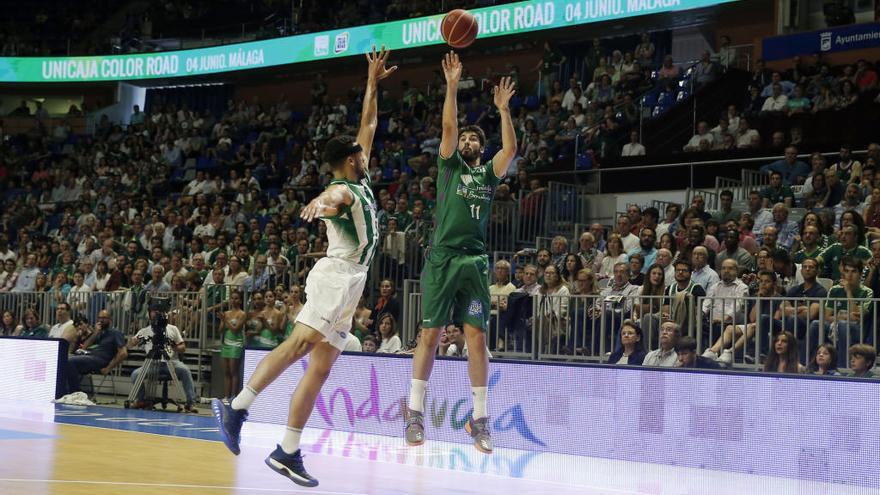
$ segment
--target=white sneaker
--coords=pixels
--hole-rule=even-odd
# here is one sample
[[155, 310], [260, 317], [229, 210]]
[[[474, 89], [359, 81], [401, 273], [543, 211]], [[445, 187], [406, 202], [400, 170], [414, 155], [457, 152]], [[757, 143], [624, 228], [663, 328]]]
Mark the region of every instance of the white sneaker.
[[724, 349], [721, 354], [717, 360], [719, 363], [728, 367], [732, 366], [734, 358], [734, 355], [731, 349]]
[[702, 357], [708, 358], [717, 361], [719, 357], [715, 352], [710, 349], [706, 349], [702, 355]]

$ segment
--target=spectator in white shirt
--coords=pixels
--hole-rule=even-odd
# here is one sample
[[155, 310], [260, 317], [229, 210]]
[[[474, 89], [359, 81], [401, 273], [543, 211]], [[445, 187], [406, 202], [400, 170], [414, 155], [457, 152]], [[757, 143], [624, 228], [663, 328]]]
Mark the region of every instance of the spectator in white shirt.
[[741, 117], [739, 123], [739, 128], [737, 135], [737, 148], [753, 148], [760, 145], [760, 136], [757, 130], [750, 128], [747, 120], [745, 117]]
[[630, 218], [626, 215], [622, 215], [618, 218], [616, 231], [621, 237], [621, 241], [623, 244], [624, 252], [628, 253], [639, 247], [640, 238], [632, 233], [632, 227]]
[[382, 340], [381, 344], [377, 352], [381, 354], [393, 354], [398, 353], [402, 348], [402, 344], [396, 326], [396, 321], [393, 315], [389, 313], [385, 313], [379, 316], [379, 320], [378, 327]]
[[710, 149], [714, 144], [714, 137], [709, 129], [708, 123], [705, 121], [700, 121], [697, 126], [697, 134], [694, 135], [684, 147], [684, 151], [694, 152], [695, 151], [699, 151], [706, 146], [701, 143], [707, 142]]
[[761, 111], [762, 114], [777, 113], [781, 113], [786, 111], [788, 107], [788, 97], [782, 92], [782, 86], [778, 83], [773, 83], [772, 95], [767, 98], [764, 102]]
[[678, 360], [678, 356], [675, 350], [675, 346], [680, 336], [680, 330], [679, 325], [672, 321], [666, 321], [661, 324], [659, 331], [659, 348], [648, 353], [645, 357], [642, 366], [665, 367], [675, 367]]
[[745, 299], [749, 294], [749, 287], [738, 278], [739, 267], [735, 259], [727, 259], [722, 264], [722, 278], [706, 291], [706, 297], [703, 301], [703, 312], [713, 326], [717, 325], [718, 332], [714, 332], [715, 336], [719, 334], [723, 327], [729, 324], [738, 324], [744, 322], [747, 305]]
[[622, 149], [621, 156], [627, 157], [630, 156], [642, 156], [646, 155], [646, 150], [644, 146], [639, 142], [639, 136], [638, 131], [634, 130], [630, 132], [630, 142], [624, 145]]

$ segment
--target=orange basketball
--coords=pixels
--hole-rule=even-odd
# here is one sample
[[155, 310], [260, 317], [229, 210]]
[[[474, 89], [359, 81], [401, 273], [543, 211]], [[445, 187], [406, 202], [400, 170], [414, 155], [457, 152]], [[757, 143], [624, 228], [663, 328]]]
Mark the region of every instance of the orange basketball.
[[446, 14], [442, 21], [440, 26], [441, 34], [445, 42], [454, 48], [465, 48], [472, 44], [475, 40], [479, 31], [477, 20], [472, 14], [465, 10], [461, 9], [455, 9]]

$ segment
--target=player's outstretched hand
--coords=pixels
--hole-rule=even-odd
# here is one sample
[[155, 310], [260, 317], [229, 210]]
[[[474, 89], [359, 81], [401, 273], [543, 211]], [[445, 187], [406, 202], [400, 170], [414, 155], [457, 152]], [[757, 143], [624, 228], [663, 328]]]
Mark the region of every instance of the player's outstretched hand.
[[322, 198], [318, 196], [302, 209], [300, 216], [308, 222], [311, 222], [323, 215], [327, 209], [327, 207], [323, 202]]
[[457, 54], [453, 51], [451, 51], [445, 55], [441, 63], [447, 83], [451, 83], [458, 82], [461, 76], [462, 70], [462, 65]]
[[493, 88], [494, 100], [496, 107], [500, 110], [505, 109], [503, 110], [509, 109], [508, 105], [511, 98], [515, 93], [515, 84], [512, 80], [512, 78], [508, 76], [501, 79], [498, 85]]
[[378, 82], [388, 77], [398, 69], [397, 65], [386, 69], [386, 65], [390, 52], [383, 45], [381, 48], [379, 53], [376, 52], [376, 48], [374, 44], [371, 51], [366, 54], [366, 57], [369, 65], [368, 74], [369, 81]]

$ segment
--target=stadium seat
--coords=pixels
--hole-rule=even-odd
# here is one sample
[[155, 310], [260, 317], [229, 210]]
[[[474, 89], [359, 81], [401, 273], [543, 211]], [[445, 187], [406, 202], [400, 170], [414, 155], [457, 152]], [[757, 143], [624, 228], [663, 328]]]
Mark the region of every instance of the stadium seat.
[[524, 103], [525, 107], [530, 110], [534, 110], [538, 108], [540, 103], [538, 96], [533, 95], [529, 95], [525, 98]]

